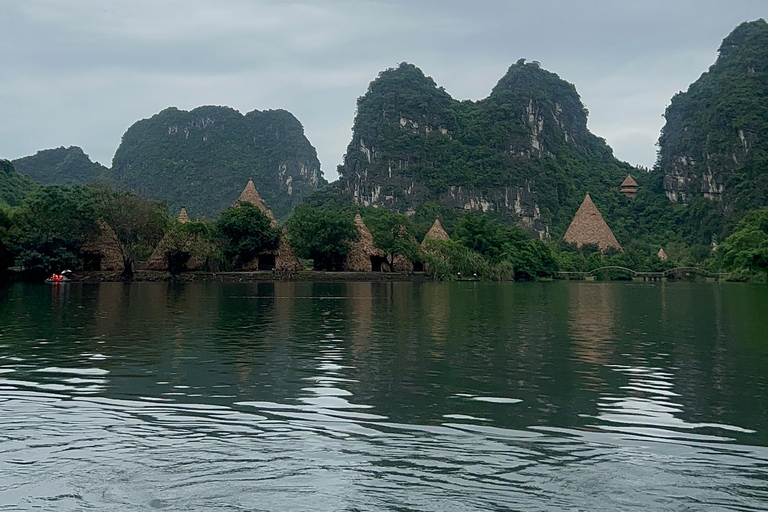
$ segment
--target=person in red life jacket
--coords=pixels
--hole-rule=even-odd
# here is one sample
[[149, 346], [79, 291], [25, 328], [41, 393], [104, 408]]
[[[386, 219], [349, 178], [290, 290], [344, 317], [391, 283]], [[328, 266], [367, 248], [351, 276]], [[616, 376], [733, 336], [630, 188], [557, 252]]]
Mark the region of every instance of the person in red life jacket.
[[65, 270], [60, 273], [62, 274], [53, 273], [51, 277], [50, 276], [49, 281], [53, 282], [57, 282], [68, 281], [68, 279], [67, 274], [72, 272], [69, 270]]

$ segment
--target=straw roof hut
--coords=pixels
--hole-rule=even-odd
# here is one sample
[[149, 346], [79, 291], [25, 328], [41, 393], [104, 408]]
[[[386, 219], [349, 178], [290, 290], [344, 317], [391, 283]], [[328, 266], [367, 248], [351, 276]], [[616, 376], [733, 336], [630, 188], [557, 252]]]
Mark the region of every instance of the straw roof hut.
[[371, 272], [374, 268], [370, 257], [377, 257], [384, 258], [386, 254], [381, 250], [376, 248], [373, 242], [373, 238], [370, 232], [359, 213], [357, 213], [354, 219], [355, 224], [358, 230], [359, 236], [358, 240], [350, 244], [350, 250], [347, 256], [345, 264], [345, 269], [349, 271], [362, 272]]
[[623, 250], [614, 235], [590, 197], [589, 193], [587, 193], [583, 202], [576, 213], [563, 238], [566, 243], [575, 244], [580, 248], [585, 245], [592, 244], [598, 246], [601, 252], [605, 252], [610, 249]]
[[271, 210], [267, 207], [265, 202], [261, 197], [256, 189], [252, 179], [249, 179], [244, 189], [234, 204], [235, 208], [240, 203], [248, 203], [256, 206], [270, 218], [273, 227], [277, 227], [277, 223]]
[[187, 213], [186, 209], [182, 205], [180, 212], [178, 216], [177, 221], [181, 223], [190, 223], [191, 221]]
[[626, 197], [631, 199], [636, 197], [639, 187], [637, 183], [631, 176], [632, 175], [628, 175], [621, 184], [620, 187], [620, 193]]
[[170, 229], [155, 248], [145, 265], [146, 270], [168, 271], [172, 269], [170, 259], [174, 253], [182, 255], [186, 260], [183, 270], [192, 271], [199, 271], [204, 269], [208, 255], [212, 248], [211, 244], [203, 240], [202, 235]]
[[449, 240], [449, 236], [440, 223], [439, 219], [436, 219], [432, 226], [425, 236], [421, 244], [422, 247], [425, 247], [428, 239]]
[[[261, 266], [272, 265], [271, 261], [274, 259], [274, 270], [278, 272], [286, 272], [291, 273], [300, 271], [303, 268], [295, 252], [287, 239], [287, 231], [284, 227], [281, 232], [277, 249], [263, 252], [258, 256], [250, 261], [241, 263], [239, 266], [242, 270], [258, 270]], [[258, 207], [261, 211], [269, 217], [272, 228], [277, 228], [278, 224], [271, 210], [267, 207], [265, 202], [261, 197], [256, 189], [252, 179], [249, 179], [246, 186], [234, 204], [235, 208], [240, 203], [248, 203]]]
[[281, 234], [278, 247], [275, 253], [275, 269], [277, 272], [292, 273], [301, 271], [303, 268], [295, 252], [287, 239], [287, 229], [283, 227]]
[[81, 248], [81, 254], [86, 262], [85, 266], [90, 267], [89, 263], [93, 264], [93, 268], [86, 268], [90, 270], [113, 271], [123, 271], [125, 267], [123, 257], [124, 251], [115, 232], [103, 219], [99, 219], [97, 223], [98, 227], [98, 232], [95, 237], [83, 244]]
[[660, 260], [665, 261], [669, 260], [668, 259], [668, 257], [666, 253], [663, 248], [660, 248], [659, 252], [658, 250], [657, 256]]
[[[409, 259], [402, 255], [398, 255], [394, 257], [391, 267], [392, 272], [405, 272], [410, 273], [414, 271], [414, 263]], [[415, 246], [418, 244], [415, 238], [407, 230], [403, 225], [398, 226], [399, 232], [399, 236], [404, 236]]]

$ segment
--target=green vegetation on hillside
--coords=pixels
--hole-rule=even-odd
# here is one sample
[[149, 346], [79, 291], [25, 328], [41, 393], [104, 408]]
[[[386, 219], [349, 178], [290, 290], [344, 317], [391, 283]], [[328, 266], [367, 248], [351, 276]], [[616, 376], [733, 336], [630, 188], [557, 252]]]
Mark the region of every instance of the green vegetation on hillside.
[[158, 200], [167, 200], [172, 210], [185, 206], [192, 217], [213, 216], [232, 205], [247, 180], [251, 177], [278, 219], [286, 216], [303, 197], [324, 183], [315, 150], [305, 136], [301, 123], [289, 112], [282, 110], [254, 111], [244, 115], [228, 107], [204, 106], [188, 112], [171, 107], [148, 119], [139, 121], [127, 130], [113, 160], [112, 170], [118, 185]]
[[110, 179], [109, 169], [99, 163], [91, 161], [88, 155], [84, 153], [82, 149], [76, 146], [72, 146], [68, 148], [63, 147], [39, 151], [34, 155], [14, 160], [13, 163], [18, 172], [27, 176], [39, 183], [47, 185], [57, 184], [70, 185], [85, 185], [98, 182], [107, 183]]
[[738, 278], [747, 279], [756, 275], [761, 275], [763, 281], [768, 281], [768, 207], [760, 210], [753, 211], [746, 215], [738, 225], [733, 234], [729, 236], [717, 250], [717, 257], [714, 267], [730, 272], [735, 273]]
[[350, 194], [358, 193], [361, 201], [368, 201], [374, 190], [378, 202], [398, 211], [420, 208], [432, 201], [452, 202], [456, 187], [474, 191], [495, 202], [494, 208], [501, 217], [520, 220], [513, 204], [519, 189], [526, 215], [535, 215], [533, 202], [538, 206], [542, 222], [550, 226], [553, 233], [562, 233], [587, 190], [598, 196], [612, 192], [633, 168], [615, 159], [603, 140], [589, 133], [586, 127], [587, 113], [574, 87], [538, 65], [521, 60], [511, 67], [486, 99], [476, 102], [455, 100], [417, 67], [404, 63], [397, 68], [384, 71], [370, 85], [366, 94], [359, 99], [353, 134], [343, 165], [339, 167], [342, 185]]
[[0, 205], [18, 206], [23, 201], [24, 197], [35, 189], [36, 185], [28, 178], [18, 173], [11, 162], [0, 159]]
[[706, 195], [722, 203], [722, 210], [728, 213], [730, 226], [748, 210], [768, 205], [768, 88], [768, 23], [761, 19], [741, 24], [723, 40], [716, 63], [685, 91], [675, 95], [665, 113], [666, 122], [659, 140], [659, 156], [657, 172], [663, 176], [665, 189], [670, 197], [687, 202]]

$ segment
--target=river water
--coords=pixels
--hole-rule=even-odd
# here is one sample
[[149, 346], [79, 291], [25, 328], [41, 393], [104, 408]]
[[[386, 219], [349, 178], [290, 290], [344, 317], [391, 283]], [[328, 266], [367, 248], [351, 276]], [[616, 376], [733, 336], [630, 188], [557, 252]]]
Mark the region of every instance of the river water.
[[16, 284], [0, 288], [0, 510], [362, 511], [579, 510], [768, 510], [768, 287], [720, 284], [556, 283], [400, 283], [118, 284], [46, 286]]

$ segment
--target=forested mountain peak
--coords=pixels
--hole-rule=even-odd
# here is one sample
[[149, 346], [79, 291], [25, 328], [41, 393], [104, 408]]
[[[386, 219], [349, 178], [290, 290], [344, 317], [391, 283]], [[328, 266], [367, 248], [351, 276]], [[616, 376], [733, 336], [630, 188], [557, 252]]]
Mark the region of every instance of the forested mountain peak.
[[665, 113], [666, 123], [661, 132], [658, 168], [663, 174], [663, 187], [671, 201], [690, 202], [702, 197], [722, 204], [725, 211], [743, 211], [768, 204], [768, 24], [763, 18], [755, 21], [742, 23], [722, 41], [716, 62], [684, 92], [675, 95]]
[[361, 205], [381, 206], [412, 214], [427, 203], [434, 202], [453, 208], [491, 212], [514, 221], [543, 237], [552, 225], [562, 225], [563, 231], [572, 212], [560, 213], [562, 206], [575, 209], [590, 183], [594, 190], [611, 190], [617, 186], [628, 172], [629, 166], [615, 160], [606, 144], [586, 130], [587, 113], [574, 86], [534, 62], [526, 63], [522, 58], [508, 70], [486, 99], [475, 101], [457, 101], [413, 64], [402, 63], [398, 67], [381, 72], [358, 102], [352, 140], [339, 170], [341, 187]]
[[113, 160], [113, 170], [119, 183], [123, 186], [156, 199], [166, 199], [174, 209], [184, 205], [192, 216], [215, 215], [236, 200], [243, 182], [251, 177], [278, 218], [287, 214], [306, 194], [325, 183], [315, 149], [306, 138], [302, 124], [290, 113], [284, 110], [253, 111], [244, 115], [232, 108], [221, 106], [202, 106], [189, 111], [170, 107], [149, 118], [137, 122], [127, 130]]
[[93, 162], [87, 154], [79, 146], [61, 147], [39, 151], [34, 155], [24, 157], [13, 161], [14, 167], [19, 172], [42, 184], [88, 184], [109, 179], [109, 170], [97, 162]]

